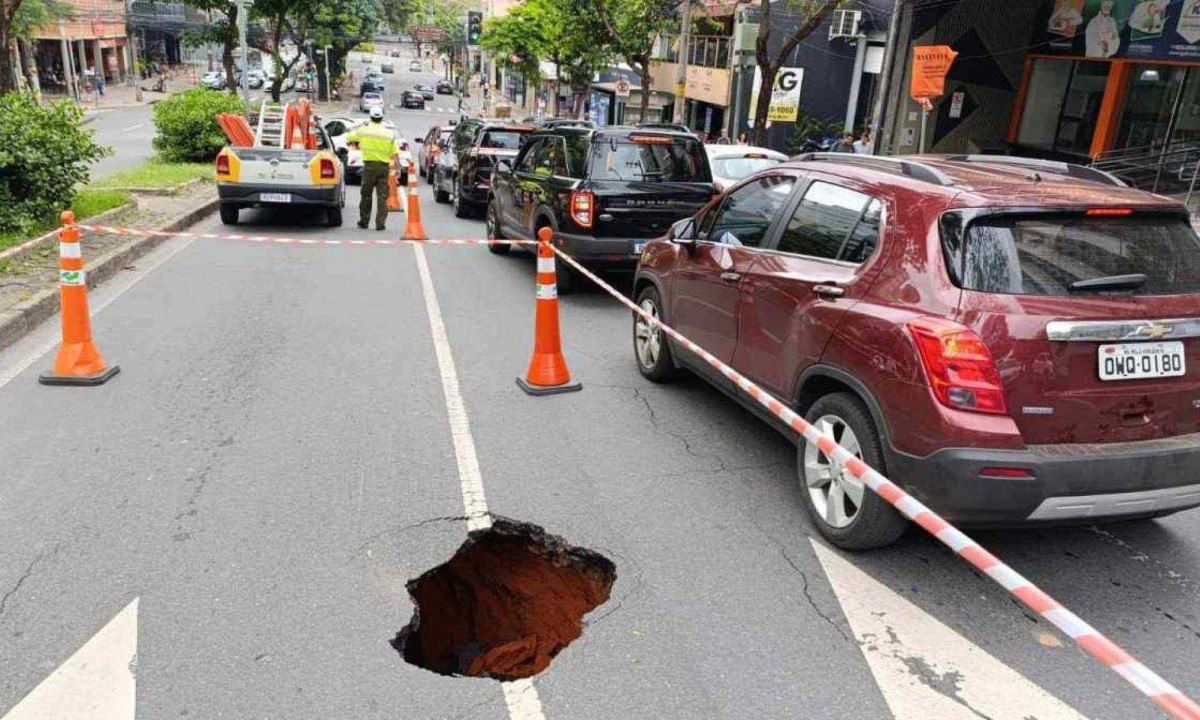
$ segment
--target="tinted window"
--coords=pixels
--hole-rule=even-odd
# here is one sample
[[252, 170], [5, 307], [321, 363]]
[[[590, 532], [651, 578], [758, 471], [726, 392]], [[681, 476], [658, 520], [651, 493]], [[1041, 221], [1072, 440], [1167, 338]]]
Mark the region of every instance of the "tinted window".
[[882, 202], [872, 198], [866, 209], [851, 233], [842, 251], [838, 256], [839, 260], [861, 264], [870, 258], [878, 244], [882, 212]]
[[522, 138], [525, 133], [507, 130], [487, 130], [483, 135], [480, 145], [481, 148], [508, 150], [520, 150]]
[[655, 142], [651, 143], [603, 140], [595, 143], [590, 174], [593, 179], [602, 180], [665, 182], [711, 182], [711, 175], [704, 151], [698, 141], [689, 139], [672, 139], [668, 142]]
[[582, 133], [571, 133], [566, 135], [564, 139], [567, 147], [568, 176], [574, 178], [584, 178], [584, 171], [590, 146], [590, 136]]
[[717, 158], [712, 160], [712, 171], [715, 176], [735, 180], [739, 180], [761, 170], [772, 167], [780, 163], [779, 159], [765, 158], [725, 157], [727, 158]]
[[715, 211], [705, 218], [704, 225], [705, 239], [725, 244], [753, 247], [761, 246], [771, 223], [785, 205], [794, 186], [795, 179], [788, 176], [773, 175], [756, 180], [731, 193]]
[[[780, 238], [778, 250], [819, 258], [840, 259], [847, 242], [871, 200], [869, 196], [841, 187], [822, 182], [815, 182], [810, 185]], [[866, 237], [858, 240], [859, 246], [866, 246]], [[876, 215], [876, 230], [879, 221]], [[868, 227], [861, 232], [869, 232]]]
[[515, 169], [520, 172], [531, 172], [535, 165], [536, 156], [544, 140], [541, 137], [530, 142], [520, 157]]
[[968, 289], [1007, 294], [1057, 296], [1072, 294], [1071, 283], [1114, 276], [1144, 274], [1147, 281], [1132, 293], [1139, 295], [1168, 295], [1200, 292], [1200, 240], [1186, 220], [1173, 218], [1100, 217], [1062, 216], [1041, 218], [996, 217], [974, 222], [967, 230], [963, 287]]
[[565, 161], [564, 155], [565, 151], [561, 138], [555, 137], [548, 137], [543, 139], [537, 150], [533, 162], [533, 172], [546, 176], [566, 174]]

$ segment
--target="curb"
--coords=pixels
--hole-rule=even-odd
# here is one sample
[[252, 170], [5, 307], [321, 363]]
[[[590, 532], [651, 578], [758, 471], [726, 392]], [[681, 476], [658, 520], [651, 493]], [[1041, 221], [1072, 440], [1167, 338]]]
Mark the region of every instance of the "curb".
[[[55, 285], [37, 293], [34, 297], [0, 313], [0, 350], [9, 347], [59, 311], [59, 288]], [[92, 288], [110, 278], [129, 264], [163, 243], [168, 238], [160, 235], [149, 235], [136, 238], [112, 250], [87, 266], [87, 286]], [[160, 229], [168, 231], [180, 231], [195, 224], [214, 211], [219, 205], [219, 199], [214, 199], [178, 217]]]
[[[0, 261], [10, 260], [21, 261], [37, 250], [40, 245], [56, 240], [58, 230], [55, 229], [23, 243], [0, 252]], [[99, 222], [115, 216], [123, 211], [136, 208], [137, 204], [136, 198], [131, 197], [129, 202], [85, 219], [92, 222]]]

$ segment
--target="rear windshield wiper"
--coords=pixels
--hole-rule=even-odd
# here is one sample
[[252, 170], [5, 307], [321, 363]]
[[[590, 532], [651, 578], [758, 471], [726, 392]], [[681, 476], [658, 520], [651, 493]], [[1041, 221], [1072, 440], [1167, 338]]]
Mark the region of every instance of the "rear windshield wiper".
[[1070, 284], [1069, 288], [1071, 292], [1082, 291], [1105, 290], [1131, 290], [1141, 288], [1148, 280], [1147, 275], [1140, 273], [1116, 275], [1077, 281]]

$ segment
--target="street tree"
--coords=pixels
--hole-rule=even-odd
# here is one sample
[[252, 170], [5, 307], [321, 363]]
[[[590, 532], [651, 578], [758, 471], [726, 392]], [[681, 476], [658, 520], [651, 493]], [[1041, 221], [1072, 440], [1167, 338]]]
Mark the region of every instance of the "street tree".
[[[185, 0], [187, 5], [199, 11], [217, 14], [210, 25], [188, 30], [183, 37], [185, 44], [195, 47], [207, 44], [219, 45], [222, 49], [222, 65], [226, 78], [226, 86], [229, 92], [236, 93], [238, 89], [235, 58], [235, 52], [239, 44], [238, 20], [239, 6], [234, 0]], [[247, 61], [243, 57], [243, 65]]]
[[531, 79], [537, 80], [540, 72], [540, 60], [544, 53], [543, 38], [539, 31], [536, 23], [528, 16], [529, 12], [524, 5], [518, 5], [506, 16], [490, 18], [485, 21], [480, 39], [480, 46], [492, 55], [499, 66], [519, 75], [527, 87]]
[[678, 15], [677, 0], [582, 0], [603, 26], [611, 49], [642, 77], [641, 118], [646, 119], [653, 82], [650, 72], [651, 59], [656, 36], [676, 21]]
[[[257, 42], [252, 43], [257, 49], [271, 55], [273, 71], [270, 78], [270, 93], [273, 102], [279, 102], [284, 81], [290, 74], [302, 55], [300, 51], [306, 42], [307, 31], [317, 4], [304, 0], [255, 0], [251, 16], [258, 18], [263, 25], [263, 31]], [[285, 40], [293, 42], [298, 51], [285, 61], [282, 51]]]
[[530, 32], [538, 36], [543, 58], [552, 62], [556, 69], [554, 114], [561, 115], [559, 100], [563, 80], [567, 79], [574, 91], [587, 86], [596, 72], [604, 67], [612, 56], [608, 50], [606, 30], [594, 13], [588, 12], [586, 5], [574, 0], [525, 0], [522, 18], [531, 25]]
[[[307, 40], [316, 48], [329, 48], [328, 53], [317, 53], [317, 57], [323, 58], [321, 65], [328, 62], [328, 79], [339, 77], [345, 67], [345, 60], [352, 48], [371, 37], [384, 17], [385, 10], [377, 0], [328, 0], [311, 6], [311, 17], [308, 25]], [[331, 97], [324, 72], [317, 72], [319, 96]]]
[[388, 28], [394, 33], [400, 33], [408, 31], [418, 13], [424, 6], [423, 0], [381, 0], [382, 11]]
[[[764, 0], [760, 5], [759, 31], [756, 39], [755, 56], [761, 80], [760, 88], [755, 106], [755, 114], [751, 142], [755, 145], [764, 145], [772, 89], [783, 64], [799, 43], [807, 37], [818, 27], [842, 4], [843, 0]], [[791, 30], [784, 32], [775, 52], [771, 52], [773, 29], [773, 19], [786, 20], [794, 24]]]
[[[33, 30], [44, 23], [52, 22], [66, 15], [70, 8], [57, 0], [0, 0], [0, 46], [3, 50], [0, 54], [0, 93], [16, 90], [19, 84], [13, 60], [13, 55], [10, 49], [17, 38], [30, 39]], [[31, 59], [27, 55], [26, 64]]]

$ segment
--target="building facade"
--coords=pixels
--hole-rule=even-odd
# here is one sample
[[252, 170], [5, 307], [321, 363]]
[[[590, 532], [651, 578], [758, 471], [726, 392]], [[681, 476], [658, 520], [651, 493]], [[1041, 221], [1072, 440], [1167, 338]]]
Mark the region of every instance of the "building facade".
[[71, 77], [78, 77], [81, 84], [89, 81], [94, 82], [98, 73], [108, 82], [121, 81], [131, 70], [126, 25], [126, 12], [124, 0], [66, 0], [71, 12], [62, 21], [37, 29], [34, 34], [33, 51], [41, 86], [52, 91], [67, 92]]

